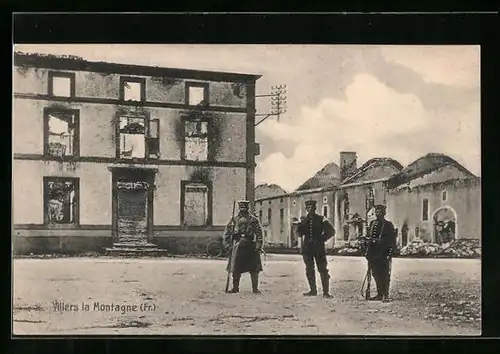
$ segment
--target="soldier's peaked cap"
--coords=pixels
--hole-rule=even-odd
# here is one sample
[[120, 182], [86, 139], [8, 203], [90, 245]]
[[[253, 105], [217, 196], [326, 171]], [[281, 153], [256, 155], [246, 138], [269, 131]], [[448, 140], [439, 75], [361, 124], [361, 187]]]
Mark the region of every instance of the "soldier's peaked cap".
[[380, 210], [385, 211], [387, 207], [385, 206], [387, 205], [382, 204], [378, 204], [374, 206], [375, 210]]
[[250, 202], [246, 200], [242, 200], [238, 201], [238, 206], [249, 206]]
[[308, 206], [316, 206], [317, 202], [314, 200], [307, 200], [306, 202], [305, 200], [305, 205]]

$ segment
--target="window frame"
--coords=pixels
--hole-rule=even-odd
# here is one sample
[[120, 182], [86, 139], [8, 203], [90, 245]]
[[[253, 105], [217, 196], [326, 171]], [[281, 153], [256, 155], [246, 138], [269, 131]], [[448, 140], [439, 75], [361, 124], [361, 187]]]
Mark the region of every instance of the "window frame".
[[[213, 226], [213, 185], [211, 181], [187, 180], [181, 180], [180, 183], [180, 226], [187, 228], [203, 228]], [[205, 225], [201, 226], [193, 225], [185, 225], [185, 212], [184, 212], [186, 193], [186, 187], [193, 184], [204, 184], [207, 188], [207, 218]]]
[[[148, 117], [147, 122], [145, 129], [146, 132], [145, 137], [145, 149], [146, 159], [155, 160], [159, 159], [161, 157], [160, 152], [161, 154], [160, 137], [160, 119], [158, 118], [154, 118]], [[151, 141], [155, 141], [156, 140], [157, 141], [158, 149], [157, 153], [157, 157], [151, 157], [150, 154], [150, 148], [149, 144]], [[151, 137], [151, 123], [155, 121], [156, 123], [157, 121], [156, 138]]]
[[[429, 219], [429, 212], [430, 208], [429, 199], [427, 198], [422, 198], [421, 216], [422, 221], [428, 221]], [[424, 215], [424, 210], [425, 204], [427, 209], [425, 214]]]
[[[120, 82], [119, 97], [120, 101], [127, 102], [145, 102], [146, 100], [146, 78], [142, 77], [120, 76]], [[137, 101], [133, 100], [125, 100], [125, 84], [128, 82], [134, 83], [138, 83], [141, 85], [140, 94], [140, 100]]]
[[267, 225], [271, 226], [272, 224], [272, 208], [268, 208], [267, 215]]
[[[76, 94], [75, 78], [76, 76], [74, 72], [53, 71], [49, 71], [48, 76], [48, 95], [52, 97], [65, 98], [74, 98]], [[68, 96], [58, 96], [54, 95], [54, 78], [58, 78], [56, 77], [63, 78], [69, 78], [70, 80], [70, 95]]]
[[[324, 218], [329, 218], [329, 208], [328, 204], [324, 204], [323, 207], [322, 212], [322, 216], [326, 217]], [[326, 216], [325, 213], [325, 209], [326, 211]]]
[[209, 92], [209, 83], [207, 82], [198, 82], [188, 81], [186, 82], [185, 83], [185, 105], [189, 107], [195, 107], [199, 105], [200, 104], [192, 105], [190, 103], [190, 88], [193, 87], [203, 88], [204, 90], [203, 96], [203, 100], [206, 106], [210, 105], [209, 101], [210, 97]]
[[[127, 113], [123, 114], [118, 112], [115, 115], [115, 158], [119, 160], [128, 161], [154, 160], [158, 160], [160, 158], [149, 158], [149, 154], [147, 140], [147, 136], [149, 132], [149, 123], [151, 119], [149, 112], [144, 112], [140, 114], [131, 114]], [[144, 119], [145, 130], [144, 139], [145, 149], [145, 153], [143, 157], [122, 158], [121, 153], [121, 141], [120, 124], [120, 120], [122, 117], [133, 118], [140, 118]], [[160, 146], [158, 155], [160, 156]], [[158, 131], [160, 128], [158, 124]], [[157, 119], [156, 117], [152, 120]]]
[[54, 158], [61, 158], [58, 156], [49, 154], [49, 134], [50, 130], [49, 125], [49, 115], [56, 113], [60, 113], [73, 114], [75, 121], [75, 133], [73, 139], [73, 155], [64, 155], [63, 158], [66, 159], [71, 158], [75, 158], [80, 156], [80, 111], [76, 109], [58, 108], [50, 107], [45, 107], [43, 111], [43, 148], [44, 156]]
[[[70, 229], [79, 228], [80, 224], [80, 177], [72, 177], [50, 176], [43, 176], [43, 214], [44, 226], [53, 229]], [[49, 215], [48, 204], [49, 200], [48, 191], [48, 183], [57, 180], [68, 181], [72, 181], [74, 185], [75, 197], [76, 200], [74, 214], [74, 220], [72, 223], [64, 224], [49, 223]]]
[[285, 224], [285, 210], [284, 208], [280, 208], [280, 233], [282, 233], [284, 232]]
[[446, 191], [442, 191], [442, 201], [447, 201], [447, 191], [445, 190]]
[[[180, 151], [181, 155], [181, 161], [204, 162], [213, 160], [213, 146], [212, 148], [213, 133], [212, 120], [207, 117], [192, 118], [184, 114], [181, 118], [182, 130], [181, 128], [182, 134], [182, 142]], [[207, 123], [207, 160], [192, 160], [186, 158], [186, 121], [199, 121]]]

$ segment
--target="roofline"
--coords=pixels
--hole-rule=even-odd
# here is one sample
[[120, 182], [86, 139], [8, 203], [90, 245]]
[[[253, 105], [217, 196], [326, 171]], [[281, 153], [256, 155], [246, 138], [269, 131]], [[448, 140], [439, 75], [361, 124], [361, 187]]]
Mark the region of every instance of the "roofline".
[[466, 174], [470, 175], [470, 177], [478, 177], [473, 173], [449, 155], [439, 154], [452, 160], [442, 164], [437, 167], [433, 168], [428, 171], [418, 173], [414, 175], [409, 178], [403, 178], [402, 174], [408, 167], [416, 163], [417, 161], [425, 159], [429, 154], [427, 154], [417, 159], [410, 163], [402, 170], [398, 173], [390, 177], [390, 183], [394, 185], [390, 188], [395, 188], [399, 186], [410, 182], [416, 179], [421, 178], [426, 175], [436, 171], [446, 166], [451, 166], [455, 167], [462, 172]]
[[381, 182], [389, 180], [390, 177], [386, 177], [382, 178], [374, 180], [364, 181], [355, 183], [345, 184], [341, 184], [339, 187], [339, 189], [347, 188], [349, 187], [362, 185], [366, 184], [370, 184], [374, 183]]
[[309, 194], [319, 192], [324, 192], [336, 190], [339, 187], [337, 186], [332, 186], [330, 187], [320, 187], [311, 189], [303, 190], [297, 190], [290, 193], [288, 194], [291, 196], [298, 195]]
[[407, 185], [411, 182], [411, 181], [388, 188], [388, 191], [398, 191], [410, 188], [411, 189], [417, 189], [432, 186], [438, 185], [453, 184], [454, 182], [461, 181], [465, 181], [482, 184], [481, 183], [481, 177], [477, 176], [472, 176], [468, 177], [464, 177], [466, 178], [461, 177], [453, 178], [441, 181], [432, 182], [428, 182], [420, 184], [417, 184], [411, 187]]
[[290, 193], [268, 197], [257, 199], [255, 199], [255, 202], [257, 202], [275, 199], [287, 197], [292, 197], [306, 194], [310, 194], [320, 192], [329, 192], [338, 189], [338, 186], [334, 186], [330, 187], [322, 187], [318, 188], [299, 191], [295, 191]]
[[351, 176], [350, 176], [343, 181], [342, 180], [341, 184], [353, 179], [359, 175], [363, 172], [367, 170], [372, 166], [376, 164], [376, 161], [374, 161], [369, 165], [367, 166], [363, 169], [360, 168], [358, 171]]
[[210, 71], [190, 69], [170, 68], [154, 66], [147, 66], [106, 62], [88, 61], [82, 58], [76, 57], [64, 57], [60, 56], [35, 53], [29, 53], [15, 52], [13, 62], [15, 66], [21, 66], [61, 70], [84, 71], [111, 74], [137, 75], [141, 76], [164, 77], [205, 80], [209, 81], [232, 82], [242, 81], [248, 83], [253, 83], [263, 76], [261, 75], [247, 74], [216, 71]]
[[279, 195], [268, 197], [257, 199], [255, 199], [255, 202], [259, 202], [269, 200], [277, 199], [282, 198], [289, 197], [289, 194], [282, 194], [284, 195]]

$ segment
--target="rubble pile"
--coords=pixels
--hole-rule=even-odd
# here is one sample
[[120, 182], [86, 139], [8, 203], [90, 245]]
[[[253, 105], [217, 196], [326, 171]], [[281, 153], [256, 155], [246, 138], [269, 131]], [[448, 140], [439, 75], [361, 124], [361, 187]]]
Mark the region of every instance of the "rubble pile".
[[406, 257], [432, 257], [455, 258], [481, 258], [481, 248], [480, 241], [476, 239], [460, 239], [458, 240], [454, 240], [450, 242], [441, 244], [427, 243], [420, 240], [414, 240], [404, 247], [400, 249], [399, 256]]
[[[395, 256], [406, 257], [420, 257], [425, 258], [429, 257], [444, 258], [481, 258], [481, 245], [479, 240], [475, 239], [461, 239], [442, 244], [428, 243], [418, 239], [412, 241], [406, 246], [400, 249], [395, 250], [393, 254]], [[334, 248], [332, 254], [347, 256], [363, 256], [364, 252], [361, 247], [361, 240], [352, 240], [341, 246]]]
[[360, 240], [353, 240], [348, 242], [340, 247], [334, 249], [334, 254], [338, 255], [351, 256], [360, 256], [364, 255], [364, 253], [361, 247], [361, 243]]

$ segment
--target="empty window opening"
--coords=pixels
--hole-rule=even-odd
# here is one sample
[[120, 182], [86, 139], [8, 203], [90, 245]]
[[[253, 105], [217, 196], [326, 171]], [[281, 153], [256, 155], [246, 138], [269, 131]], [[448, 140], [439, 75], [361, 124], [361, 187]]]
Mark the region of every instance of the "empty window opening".
[[280, 210], [280, 232], [283, 233], [285, 224], [284, 223], [284, 210], [282, 207]]
[[72, 81], [71, 77], [54, 75], [51, 79], [52, 79], [52, 94], [53, 96], [62, 97], [71, 97], [72, 95]]
[[422, 201], [422, 219], [423, 221], [427, 221], [429, 217], [429, 202], [427, 198], [424, 198]]
[[126, 101], [142, 101], [143, 99], [143, 87], [144, 83], [140, 81], [124, 80], [123, 83], [123, 99]]
[[46, 140], [47, 154], [51, 156], [75, 156], [76, 152], [78, 135], [78, 122], [77, 113], [61, 111], [59, 112], [50, 112], [46, 113], [45, 117], [48, 126]]
[[146, 153], [145, 132], [145, 119], [142, 117], [125, 117], [121, 116], [119, 121], [120, 135], [120, 158], [144, 158]]
[[188, 90], [188, 101], [189, 105], [195, 106], [200, 104], [200, 103], [204, 102], [205, 98], [205, 92], [206, 88], [201, 86], [190, 86]]

